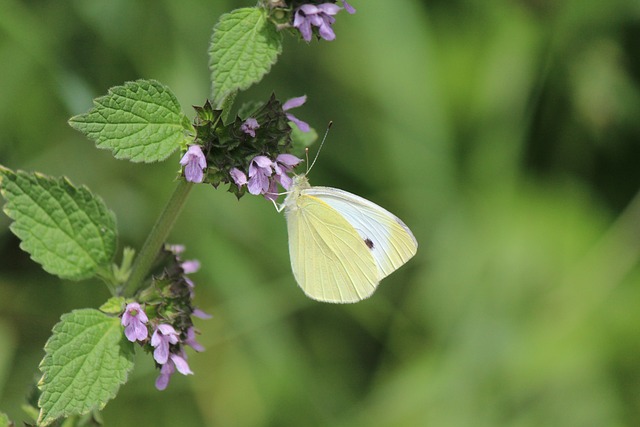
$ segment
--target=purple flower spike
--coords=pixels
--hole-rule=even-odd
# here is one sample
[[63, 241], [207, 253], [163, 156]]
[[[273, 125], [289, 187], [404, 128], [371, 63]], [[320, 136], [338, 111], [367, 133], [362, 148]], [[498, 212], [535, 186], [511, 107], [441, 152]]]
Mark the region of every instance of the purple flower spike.
[[164, 365], [167, 361], [169, 357], [170, 345], [178, 343], [179, 339], [178, 334], [172, 326], [167, 324], [159, 324], [153, 334], [151, 340], [151, 345], [155, 347], [154, 354], [154, 358], [158, 364]]
[[143, 311], [138, 303], [133, 302], [128, 304], [122, 317], [121, 323], [125, 328], [125, 335], [129, 341], [133, 342], [138, 341], [144, 341], [148, 335], [148, 331], [145, 324], [148, 322], [148, 318], [145, 312]]
[[235, 167], [230, 170], [230, 174], [236, 185], [240, 188], [244, 185], [246, 185], [248, 181], [247, 180], [246, 174], [237, 168], [236, 169]]
[[249, 174], [248, 189], [251, 194], [257, 195], [266, 193], [269, 189], [269, 178], [272, 173], [272, 162], [267, 156], [255, 156], [252, 160], [249, 167]]
[[207, 168], [206, 159], [199, 145], [191, 145], [180, 161], [180, 163], [184, 168], [185, 179], [189, 182], [197, 183], [201, 183], [204, 178], [203, 170]]
[[256, 136], [255, 132], [260, 126], [256, 119], [254, 118], [249, 118], [241, 125], [240, 129], [245, 133], [251, 136], [251, 137], [255, 137]]
[[[296, 108], [303, 105], [306, 101], [307, 98], [305, 94], [304, 96], [294, 98], [290, 99], [283, 104], [283, 111], [287, 111], [291, 109]], [[290, 113], [286, 113], [286, 117], [291, 121], [295, 123], [301, 131], [305, 132], [309, 132], [310, 128], [309, 124], [299, 119]]]

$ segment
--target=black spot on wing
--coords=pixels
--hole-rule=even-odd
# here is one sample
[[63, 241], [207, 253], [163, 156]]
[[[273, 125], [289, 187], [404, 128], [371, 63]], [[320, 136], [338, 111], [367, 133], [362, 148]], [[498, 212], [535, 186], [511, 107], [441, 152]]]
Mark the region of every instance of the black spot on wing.
[[364, 242], [369, 249], [373, 249], [374, 248], [374, 244], [372, 240], [368, 238], [366, 238], [365, 237]]

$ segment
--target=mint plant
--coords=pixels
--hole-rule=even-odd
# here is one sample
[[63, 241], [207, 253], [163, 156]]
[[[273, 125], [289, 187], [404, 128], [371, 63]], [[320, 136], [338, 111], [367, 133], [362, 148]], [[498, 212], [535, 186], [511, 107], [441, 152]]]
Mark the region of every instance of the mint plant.
[[[135, 346], [150, 354], [160, 371], [155, 386], [165, 390], [173, 373], [193, 374], [188, 364], [186, 348], [205, 350], [196, 340], [192, 317], [211, 317], [195, 306], [194, 282], [187, 276], [199, 269], [198, 261], [182, 259], [184, 245], [169, 245], [166, 241], [193, 184], [227, 185], [239, 199], [248, 192], [273, 201], [278, 197], [278, 185], [288, 190], [292, 183], [290, 172], [302, 161], [293, 154], [316, 140], [312, 127], [288, 111], [305, 103], [304, 95], [282, 103], [276, 96], [238, 107], [236, 115], [231, 115], [236, 94], [259, 82], [282, 53], [282, 40], [285, 33], [309, 42], [313, 39], [334, 40], [332, 25], [339, 10], [356, 11], [344, 0], [339, 5], [332, 2], [262, 0], [254, 7], [238, 9], [222, 16], [214, 28], [209, 50], [212, 87], [212, 96], [196, 109], [196, 118], [191, 124], [170, 88], [157, 81], [142, 79], [109, 89], [107, 94], [94, 100], [94, 108], [69, 120], [69, 124], [95, 142], [98, 148], [110, 150], [116, 158], [142, 164], [167, 160], [178, 150], [182, 153], [176, 188], [140, 250], [123, 247], [119, 265], [113, 262], [119, 249], [115, 215], [98, 196], [85, 187], [72, 184], [67, 178], [48, 177], [36, 172], [15, 171], [0, 165], [0, 192], [5, 200], [4, 211], [11, 220], [10, 230], [21, 240], [21, 247], [49, 273], [68, 280], [101, 279], [113, 296], [99, 308], [82, 308], [63, 315], [45, 346], [45, 356], [40, 365], [41, 377], [37, 385], [37, 408], [27, 406], [28, 413], [37, 415], [36, 425], [99, 423], [99, 411], [115, 396], [134, 366]], [[0, 412], [0, 425], [10, 425], [8, 418]]]

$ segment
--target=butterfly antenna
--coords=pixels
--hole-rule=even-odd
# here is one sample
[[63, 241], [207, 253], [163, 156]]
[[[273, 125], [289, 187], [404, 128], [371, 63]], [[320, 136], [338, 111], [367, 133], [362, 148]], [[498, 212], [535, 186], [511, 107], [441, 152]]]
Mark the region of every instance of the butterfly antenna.
[[[307, 170], [307, 174], [308, 174], [314, 165], [318, 157], [327, 137], [328, 133], [332, 126], [333, 122], [331, 121], [327, 124], [327, 128], [324, 135], [322, 140], [315, 157], [313, 161]], [[306, 150], [307, 156], [307, 164], [309, 164], [308, 161], [308, 149]]]

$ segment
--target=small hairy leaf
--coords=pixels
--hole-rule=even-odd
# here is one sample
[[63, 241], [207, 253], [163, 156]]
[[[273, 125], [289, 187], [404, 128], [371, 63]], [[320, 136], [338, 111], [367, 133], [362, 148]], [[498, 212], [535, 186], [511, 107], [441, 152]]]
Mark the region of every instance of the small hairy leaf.
[[40, 365], [43, 375], [38, 385], [42, 392], [39, 402], [40, 410], [38, 425], [47, 425], [58, 418], [84, 414], [95, 409], [102, 409], [116, 394], [121, 384], [125, 382], [130, 371], [133, 367], [133, 345], [125, 339], [119, 318], [109, 316], [93, 309], [81, 309], [63, 315], [60, 322], [54, 326], [52, 335], [45, 346], [46, 354]]
[[148, 163], [164, 160], [187, 140], [186, 132], [192, 129], [188, 119], [182, 112], [176, 97], [167, 87], [154, 80], [137, 80], [110, 89], [107, 95], [94, 100], [94, 107], [87, 113], [72, 117], [69, 121], [71, 126], [93, 140], [98, 148], [110, 149], [116, 158]]
[[46, 271], [65, 279], [79, 280], [93, 277], [99, 269], [109, 266], [116, 249], [117, 235], [114, 214], [108, 209], [100, 198], [94, 195], [85, 187], [75, 187], [65, 178], [51, 178], [38, 173], [14, 172], [0, 165], [0, 193], [7, 200], [3, 211], [14, 220], [10, 227], [13, 233], [21, 239], [20, 247], [31, 255], [32, 259], [41, 264]]
[[104, 303], [99, 307], [99, 310], [105, 313], [110, 314], [119, 314], [124, 310], [125, 306], [125, 298], [120, 296], [116, 296], [110, 298]]
[[230, 94], [238, 90], [243, 90], [262, 79], [276, 61], [277, 57], [282, 52], [282, 37], [272, 22], [268, 20], [266, 11], [261, 8], [240, 8], [222, 16], [214, 29], [211, 44], [209, 50], [210, 59], [209, 63], [212, 74], [213, 94], [214, 104], [218, 106]]

